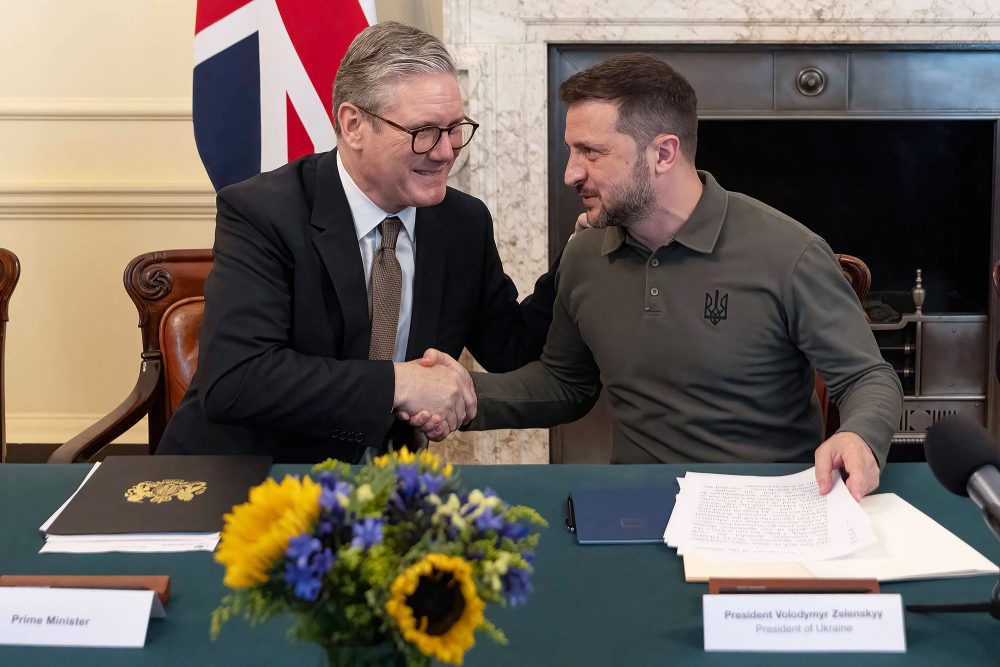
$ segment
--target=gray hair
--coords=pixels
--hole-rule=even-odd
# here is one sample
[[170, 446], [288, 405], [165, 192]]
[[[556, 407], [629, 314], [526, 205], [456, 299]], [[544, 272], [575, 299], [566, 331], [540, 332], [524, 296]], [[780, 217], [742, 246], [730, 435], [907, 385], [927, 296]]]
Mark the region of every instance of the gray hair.
[[[357, 35], [347, 50], [339, 66], [333, 88], [333, 111], [336, 134], [341, 134], [336, 112], [341, 104], [348, 101], [373, 113], [380, 114], [393, 102], [392, 88], [400, 79], [417, 74], [442, 73], [456, 74], [456, 67], [451, 55], [439, 39], [417, 28], [393, 21], [387, 21], [370, 26]], [[372, 125], [376, 130], [382, 125], [377, 119], [371, 118]]]

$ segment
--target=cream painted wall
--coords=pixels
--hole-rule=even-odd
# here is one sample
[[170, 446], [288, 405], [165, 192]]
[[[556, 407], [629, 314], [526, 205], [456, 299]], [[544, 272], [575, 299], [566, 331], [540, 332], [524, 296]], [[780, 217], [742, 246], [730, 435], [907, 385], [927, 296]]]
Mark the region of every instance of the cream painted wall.
[[[115, 406], [130, 390], [137, 374], [140, 346], [135, 309], [122, 288], [121, 276], [126, 263], [137, 254], [154, 249], [211, 246], [213, 230], [213, 193], [194, 147], [190, 116], [191, 48], [195, 0], [103, 0], [83, 3], [76, 0], [0, 0], [0, 237], [0, 243], [21, 257], [22, 276], [11, 302], [7, 347], [7, 413], [9, 442], [63, 442]], [[143, 427], [125, 436], [128, 441], [144, 441]]]
[[[215, 197], [195, 149], [190, 114], [190, 96], [195, 0], [0, 0], [0, 245], [14, 251], [21, 259], [22, 275], [11, 302], [7, 346], [6, 387], [8, 442], [64, 442], [111, 409], [129, 393], [137, 374], [140, 345], [135, 309], [122, 288], [122, 271], [132, 256], [157, 249], [212, 246]], [[409, 21], [441, 35], [441, 1], [407, 3], [387, 0], [376, 3], [380, 18]], [[123, 436], [127, 442], [144, 442], [144, 425]]]

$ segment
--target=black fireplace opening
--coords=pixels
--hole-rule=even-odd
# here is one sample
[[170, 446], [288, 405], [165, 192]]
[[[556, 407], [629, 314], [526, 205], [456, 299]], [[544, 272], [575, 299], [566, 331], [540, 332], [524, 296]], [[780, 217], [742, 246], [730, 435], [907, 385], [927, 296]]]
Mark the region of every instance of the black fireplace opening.
[[988, 306], [996, 121], [991, 119], [957, 120], [766, 119], [754, 120], [702, 119], [700, 123], [696, 164], [714, 175], [724, 188], [751, 196], [791, 216], [827, 240], [834, 252], [855, 255], [868, 264], [873, 276], [870, 300], [890, 306], [880, 312], [906, 313], [914, 310], [911, 294], [917, 269], [921, 270], [926, 296], [924, 312], [955, 313], [986, 313]]

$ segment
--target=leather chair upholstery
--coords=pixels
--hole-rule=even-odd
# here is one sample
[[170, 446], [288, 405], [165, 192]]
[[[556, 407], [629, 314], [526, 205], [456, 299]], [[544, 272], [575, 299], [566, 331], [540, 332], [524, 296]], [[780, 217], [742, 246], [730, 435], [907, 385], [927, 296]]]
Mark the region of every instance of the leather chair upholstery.
[[[835, 255], [840, 263], [842, 272], [861, 302], [865, 299], [870, 289], [872, 280], [871, 272], [865, 263], [857, 257], [844, 254]], [[839, 413], [836, 407], [830, 403], [827, 388], [821, 377], [817, 373], [815, 385], [816, 393], [822, 409], [824, 428], [824, 435], [828, 438], [836, 432], [840, 424]]]
[[199, 338], [204, 312], [204, 296], [185, 298], [172, 305], [164, 314], [160, 324], [159, 338], [163, 364], [166, 420], [170, 418], [176, 410], [191, 383], [198, 364], [199, 346]]

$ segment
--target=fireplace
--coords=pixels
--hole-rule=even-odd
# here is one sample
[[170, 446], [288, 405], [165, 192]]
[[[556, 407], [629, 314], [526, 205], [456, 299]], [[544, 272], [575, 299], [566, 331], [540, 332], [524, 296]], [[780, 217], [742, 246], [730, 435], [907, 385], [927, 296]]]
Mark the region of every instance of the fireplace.
[[[568, 76], [615, 53], [638, 50], [654, 53], [689, 78], [699, 96], [700, 127], [697, 166], [712, 172], [725, 188], [750, 195], [787, 213], [824, 237], [835, 251], [859, 256], [874, 274], [871, 294], [865, 305], [884, 357], [896, 368], [905, 389], [904, 414], [894, 441], [894, 458], [919, 459], [925, 429], [942, 416], [961, 411], [996, 429], [1000, 424], [996, 383], [989, 380], [993, 345], [999, 330], [991, 296], [990, 267], [998, 255], [996, 157], [1000, 114], [1000, 49], [985, 47], [934, 45], [619, 45], [609, 46], [572, 44], [549, 46], [549, 240], [551, 257], [561, 250], [581, 207], [575, 193], [561, 183], [568, 150], [562, 142], [565, 108], [557, 96], [558, 85]], [[606, 428], [595, 417], [553, 434], [557, 459], [562, 440], [573, 439], [576, 452], [589, 449], [600, 452], [581, 460], [601, 460]], [[581, 447], [579, 441], [594, 440], [592, 447]]]

